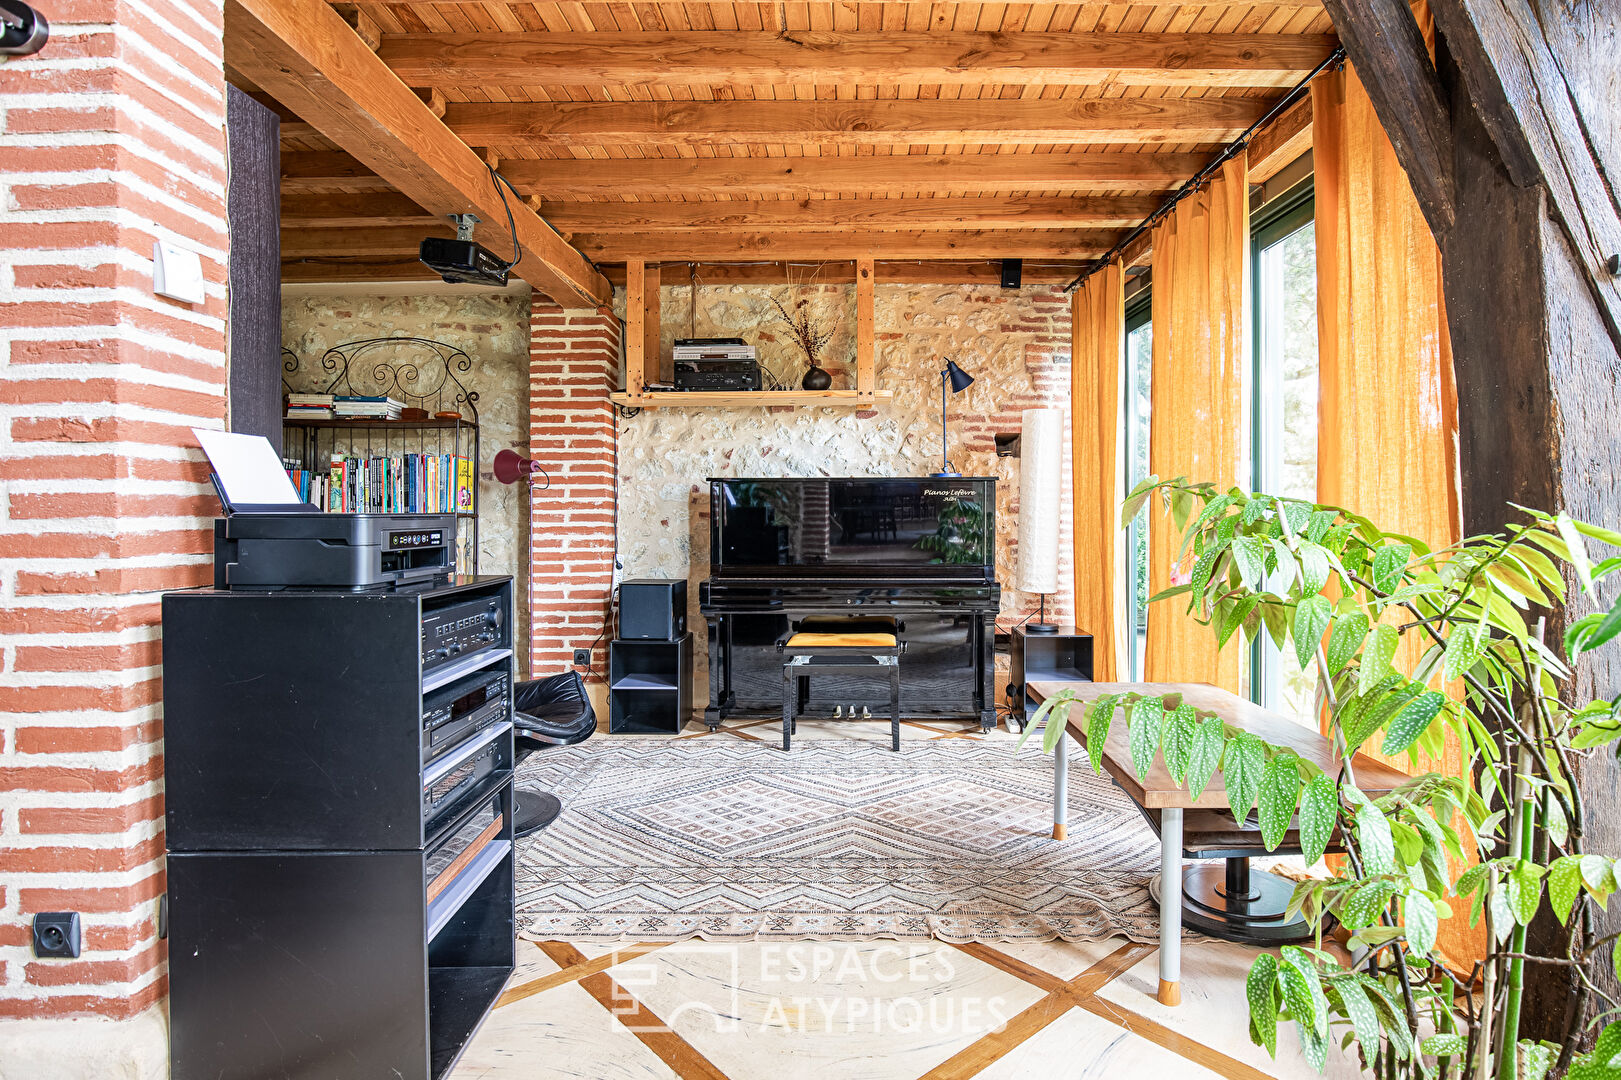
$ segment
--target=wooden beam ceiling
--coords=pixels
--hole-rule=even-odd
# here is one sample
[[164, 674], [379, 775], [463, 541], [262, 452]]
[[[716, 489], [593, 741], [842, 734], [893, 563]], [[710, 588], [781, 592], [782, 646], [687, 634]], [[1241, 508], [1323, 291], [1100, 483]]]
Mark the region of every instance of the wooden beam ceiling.
[[1011, 144], [1188, 143], [1230, 141], [1265, 114], [1267, 102], [1252, 98], [1136, 98], [1009, 100], [708, 101], [600, 102], [460, 102], [448, 104], [444, 121], [469, 145], [586, 148], [605, 145], [686, 146], [752, 144], [901, 145]]
[[1251, 139], [1248, 148], [1248, 175], [1250, 184], [1263, 183], [1311, 148], [1313, 113], [1312, 97], [1308, 94], [1290, 106]]
[[[837, 228], [923, 230], [1124, 228], [1135, 224], [1159, 206], [1159, 196], [1126, 196], [1109, 198], [1014, 198], [790, 200], [683, 203], [544, 203], [541, 213], [560, 232], [642, 232], [667, 230], [766, 229], [777, 231], [813, 231]], [[284, 225], [306, 228], [346, 228], [393, 225], [432, 225], [440, 222], [406, 197], [395, 194], [310, 194], [284, 196], [281, 213]]]
[[1216, 86], [1289, 86], [1323, 60], [1336, 44], [1332, 36], [1186, 33], [784, 32], [692, 32], [384, 34], [378, 54], [409, 86], [458, 88], [540, 85], [560, 87], [787, 84], [857, 84], [883, 86], [914, 84], [1091, 85], [1101, 83]]
[[[671, 232], [574, 234], [574, 244], [597, 261], [616, 263], [641, 258], [650, 261], [727, 261], [852, 259], [868, 256], [884, 259], [985, 259], [1019, 257], [1081, 260], [1096, 257], [1110, 245], [1118, 231], [1078, 230], [1041, 230], [1026, 232], [1012, 230], [876, 232], [827, 231], [803, 232], [689, 231]], [[453, 230], [438, 225], [379, 227], [352, 229], [284, 229], [281, 238], [283, 259], [294, 260], [336, 256], [372, 258], [413, 253], [424, 235], [453, 235]]]
[[[225, 7], [226, 46], [232, 66], [339, 145], [349, 147], [356, 159], [394, 188], [434, 214], [475, 212], [488, 221], [506, 220], [501, 194], [484, 163], [448, 130], [420, 98], [396, 78], [334, 10], [321, 0], [227, 0]], [[611, 286], [591, 265], [518, 199], [508, 199], [524, 257], [514, 272], [565, 306], [598, 305], [611, 301]]]

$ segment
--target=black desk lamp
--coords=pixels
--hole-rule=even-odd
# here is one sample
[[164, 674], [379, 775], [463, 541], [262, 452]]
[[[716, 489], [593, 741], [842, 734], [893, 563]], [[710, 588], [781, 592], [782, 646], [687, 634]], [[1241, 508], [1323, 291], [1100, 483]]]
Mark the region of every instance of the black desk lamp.
[[953, 470], [948, 454], [948, 439], [946, 405], [949, 393], [957, 393], [963, 391], [975, 381], [973, 376], [961, 369], [954, 361], [947, 359], [941, 373], [942, 379], [942, 471], [931, 475], [938, 477], [954, 477], [962, 475]]

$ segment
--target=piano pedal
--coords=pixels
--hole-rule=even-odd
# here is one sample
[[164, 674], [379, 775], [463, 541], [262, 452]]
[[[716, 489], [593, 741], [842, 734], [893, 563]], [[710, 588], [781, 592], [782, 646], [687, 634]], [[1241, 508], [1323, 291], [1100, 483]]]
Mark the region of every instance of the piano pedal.
[[834, 720], [842, 718], [842, 706], [836, 704], [833, 715]]
[[871, 719], [871, 715], [870, 710], [867, 706], [863, 706], [861, 712], [862, 719]]

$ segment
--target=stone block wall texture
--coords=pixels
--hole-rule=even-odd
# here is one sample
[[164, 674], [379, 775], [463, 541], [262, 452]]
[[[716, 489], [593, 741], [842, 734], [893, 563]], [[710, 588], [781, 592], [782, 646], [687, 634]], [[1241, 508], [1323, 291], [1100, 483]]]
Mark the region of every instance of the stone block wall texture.
[[[708, 476], [922, 476], [940, 469], [940, 370], [949, 356], [977, 379], [948, 403], [952, 462], [962, 474], [998, 477], [998, 577], [1005, 587], [1000, 627], [1006, 629], [1036, 609], [1037, 597], [1016, 591], [1019, 461], [995, 456], [993, 435], [1019, 431], [1024, 408], [1061, 408], [1068, 437], [1070, 326], [1069, 302], [1057, 286], [1032, 286], [1017, 290], [977, 286], [884, 285], [875, 286], [875, 360], [878, 387], [895, 395], [869, 409], [808, 408], [651, 409], [619, 422], [619, 551], [625, 577], [687, 577], [692, 619], [696, 619], [697, 582], [708, 574]], [[805, 298], [820, 319], [840, 324], [824, 355], [836, 388], [854, 385], [854, 289], [852, 285], [700, 286], [694, 306], [688, 286], [665, 286], [660, 293], [664, 368], [676, 337], [741, 337], [758, 345], [763, 366], [788, 388], [797, 388], [805, 361], [777, 320], [769, 297], [774, 293], [787, 306]], [[1073, 621], [1073, 574], [1068, 501], [1062, 509], [1060, 592], [1048, 600], [1049, 617]], [[705, 671], [704, 641], [699, 634], [697, 671]], [[1063, 486], [1069, 491], [1069, 456], [1066, 446]]]
[[[513, 449], [528, 456], [529, 298], [525, 295], [464, 287], [399, 295], [364, 295], [300, 287], [284, 292], [282, 311], [282, 343], [300, 357], [299, 371], [288, 380], [294, 391], [318, 390], [330, 376], [319, 365], [325, 350], [342, 343], [376, 337], [425, 337], [463, 349], [474, 362], [470, 371], [456, 375], [469, 390], [479, 393], [479, 570], [486, 574], [512, 574], [516, 579], [519, 639], [527, 634], [529, 494], [526, 484], [503, 485], [494, 479], [491, 462], [500, 449]], [[366, 354], [373, 359], [387, 355], [380, 351]], [[528, 660], [525, 655], [519, 661], [521, 671]]]
[[574, 648], [592, 648], [592, 667], [599, 676], [606, 672], [610, 601], [614, 580], [616, 509], [616, 448], [614, 414], [607, 395], [620, 384], [622, 323], [610, 310], [562, 309], [537, 296], [532, 303], [530, 321], [530, 455], [550, 473], [550, 486], [535, 488], [531, 494], [530, 669], [539, 676], [568, 669]]
[[[52, 33], [44, 52], [0, 65], [0, 606], [0, 1017], [133, 1016], [165, 995], [165, 950], [156, 933], [157, 900], [164, 889], [159, 594], [211, 580], [210, 527], [218, 508], [190, 427], [222, 427], [226, 410], [225, 307], [226, 251], [222, 9], [217, 0], [63, 0], [46, 6]], [[153, 240], [168, 240], [201, 253], [206, 302], [183, 305], [152, 294]], [[77, 910], [84, 918], [84, 951], [78, 960], [37, 960], [28, 946], [31, 916], [49, 910]], [[71, 1039], [55, 1047], [62, 1061], [72, 1056]]]

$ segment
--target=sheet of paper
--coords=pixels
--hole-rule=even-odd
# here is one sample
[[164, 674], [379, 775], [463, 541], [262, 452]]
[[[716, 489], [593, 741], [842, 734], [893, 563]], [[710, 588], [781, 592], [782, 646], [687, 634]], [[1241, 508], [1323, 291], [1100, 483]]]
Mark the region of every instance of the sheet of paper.
[[229, 506], [301, 504], [301, 500], [273, 447], [264, 436], [192, 428], [220, 484]]

